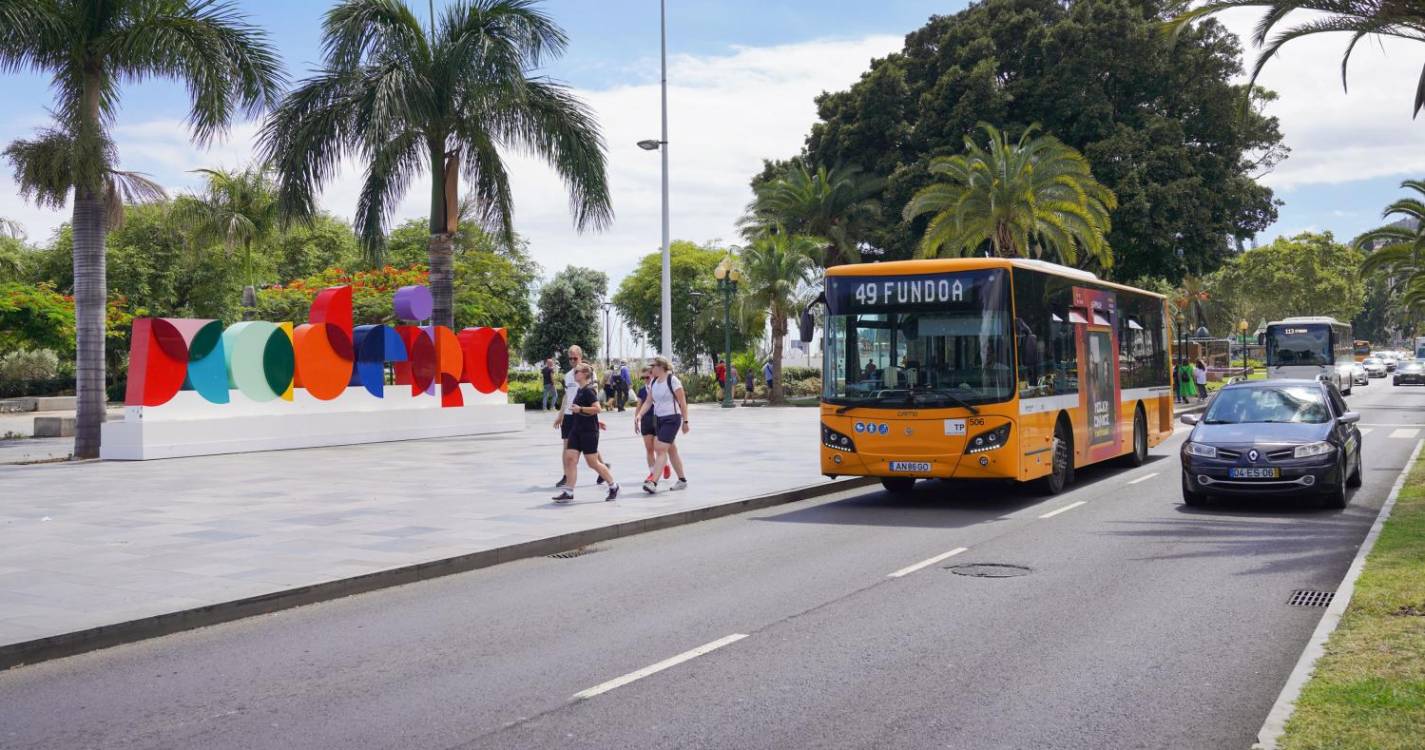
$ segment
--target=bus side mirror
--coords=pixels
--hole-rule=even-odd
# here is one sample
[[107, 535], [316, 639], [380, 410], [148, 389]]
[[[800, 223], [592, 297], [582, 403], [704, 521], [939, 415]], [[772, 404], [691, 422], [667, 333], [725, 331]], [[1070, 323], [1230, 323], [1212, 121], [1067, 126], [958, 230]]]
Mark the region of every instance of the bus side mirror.
[[804, 310], [801, 314], [798, 320], [798, 324], [800, 339], [803, 343], [811, 343], [813, 339], [815, 325], [813, 316], [809, 310]]

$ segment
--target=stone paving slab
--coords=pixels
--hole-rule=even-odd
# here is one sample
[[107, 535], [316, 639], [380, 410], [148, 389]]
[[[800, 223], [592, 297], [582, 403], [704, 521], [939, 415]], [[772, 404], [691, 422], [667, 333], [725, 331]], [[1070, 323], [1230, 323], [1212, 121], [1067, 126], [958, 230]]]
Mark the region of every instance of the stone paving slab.
[[631, 412], [607, 414], [601, 447], [625, 490], [619, 502], [607, 503], [586, 466], [581, 472], [577, 503], [565, 507], [551, 503], [552, 485], [560, 474], [558, 433], [550, 427], [554, 415], [528, 411], [524, 433], [138, 462], [91, 462], [0, 466], [0, 647], [112, 624], [231, 601], [438, 560], [820, 484], [816, 408], [693, 408], [693, 432], [679, 437], [691, 488], [648, 496], [638, 488], [645, 473], [642, 441], [633, 434]]

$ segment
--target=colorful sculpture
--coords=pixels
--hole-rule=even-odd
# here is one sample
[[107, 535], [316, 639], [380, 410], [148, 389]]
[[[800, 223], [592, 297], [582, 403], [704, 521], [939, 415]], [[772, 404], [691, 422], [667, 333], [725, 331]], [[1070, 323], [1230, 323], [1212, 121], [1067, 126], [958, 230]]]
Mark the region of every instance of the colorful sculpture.
[[[214, 404], [229, 403], [231, 388], [253, 401], [294, 400], [294, 388], [303, 388], [316, 399], [331, 400], [342, 396], [349, 386], [361, 385], [373, 397], [384, 398], [385, 364], [392, 363], [396, 383], [411, 386], [413, 396], [440, 393], [442, 406], [455, 407], [463, 404], [459, 383], [471, 383], [481, 394], [508, 389], [508, 336], [503, 328], [468, 328], [456, 333], [443, 326], [353, 325], [351, 287], [326, 288], [313, 300], [307, 324], [242, 321], [225, 328], [215, 320], [140, 318], [133, 321], [126, 405], [158, 406], [172, 399], [180, 389], [191, 389]], [[421, 285], [398, 289], [393, 300], [397, 318], [416, 321], [428, 319], [432, 308], [430, 291]]]

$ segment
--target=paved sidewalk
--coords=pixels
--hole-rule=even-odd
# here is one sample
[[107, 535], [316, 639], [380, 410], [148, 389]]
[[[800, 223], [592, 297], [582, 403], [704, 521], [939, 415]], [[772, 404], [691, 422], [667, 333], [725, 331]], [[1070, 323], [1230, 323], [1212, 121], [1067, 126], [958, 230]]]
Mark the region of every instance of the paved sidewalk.
[[0, 467], [0, 646], [427, 562], [827, 482], [819, 473], [816, 408], [694, 408], [693, 432], [679, 437], [691, 488], [648, 496], [638, 486], [646, 472], [641, 440], [632, 434], [632, 412], [608, 414], [602, 446], [625, 490], [619, 502], [606, 503], [587, 466], [581, 471], [577, 504], [562, 507], [550, 501], [560, 469], [552, 416], [528, 411], [525, 433], [139, 462], [83, 462]]

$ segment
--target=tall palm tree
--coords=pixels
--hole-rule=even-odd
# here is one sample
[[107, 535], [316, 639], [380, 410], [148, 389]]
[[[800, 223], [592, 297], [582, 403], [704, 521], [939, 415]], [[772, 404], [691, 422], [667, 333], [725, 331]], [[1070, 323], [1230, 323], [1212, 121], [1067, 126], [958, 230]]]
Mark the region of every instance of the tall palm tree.
[[743, 273], [741, 288], [744, 304], [755, 310], [766, 312], [770, 320], [772, 338], [771, 355], [773, 366], [773, 384], [769, 399], [771, 403], [780, 403], [784, 400], [781, 375], [784, 341], [789, 329], [788, 321], [797, 314], [798, 292], [813, 276], [816, 256], [825, 244], [825, 240], [805, 235], [792, 234], [777, 226], [754, 239], [741, 253], [739, 263]]
[[194, 139], [204, 145], [223, 132], [240, 110], [253, 114], [274, 103], [283, 81], [280, 65], [264, 34], [228, 4], [206, 0], [0, 0], [0, 71], [32, 70], [52, 76], [57, 127], [42, 131], [37, 139], [17, 141], [6, 150], [24, 195], [43, 205], [61, 207], [72, 190], [77, 359], [76, 364], [77, 421], [74, 456], [81, 458], [97, 457], [106, 399], [104, 329], [107, 289], [104, 248], [106, 232], [119, 217], [125, 199], [153, 198], [157, 187], [134, 174], [117, 171], [117, 151], [108, 134], [120, 108], [120, 83], [158, 77], [183, 81], [192, 100], [188, 120]]
[[964, 154], [931, 159], [929, 173], [946, 178], [917, 192], [903, 210], [907, 221], [928, 213], [933, 214], [916, 253], [920, 257], [975, 254], [987, 247], [1000, 257], [1039, 257], [1048, 254], [1065, 265], [1078, 265], [1081, 252], [1104, 268], [1112, 266], [1113, 254], [1105, 238], [1111, 227], [1109, 214], [1116, 206], [1116, 196], [1092, 176], [1089, 164], [1079, 152], [1048, 135], [1035, 135], [1039, 126], [1030, 126], [1015, 144], [992, 125], [979, 124], [989, 139], [988, 150], [966, 136]]
[[1425, 307], [1425, 180], [1407, 180], [1401, 183], [1401, 187], [1414, 192], [1420, 197], [1407, 197], [1391, 203], [1383, 212], [1383, 218], [1399, 217], [1396, 221], [1368, 231], [1356, 238], [1353, 245], [1367, 254], [1362, 266], [1362, 273], [1385, 273], [1392, 291], [1400, 295], [1400, 303], [1415, 313]]
[[207, 178], [203, 195], [183, 195], [174, 201], [172, 217], [183, 224], [193, 243], [201, 247], [221, 244], [228, 253], [241, 251], [245, 286], [241, 299], [246, 313], [256, 306], [255, 280], [252, 262], [252, 246], [268, 239], [277, 230], [279, 217], [274, 182], [265, 168], [250, 167], [241, 171], [203, 169], [195, 170]]
[[[1351, 34], [1341, 61], [1342, 84], [1345, 89], [1349, 60], [1357, 44], [1366, 37], [1392, 37], [1425, 42], [1425, 4], [1418, 0], [1212, 0], [1193, 8], [1193, 0], [1177, 0], [1167, 11], [1174, 18], [1165, 25], [1166, 32], [1175, 35], [1192, 22], [1223, 11], [1239, 8], [1262, 8], [1266, 11], [1253, 32], [1253, 43], [1262, 50], [1252, 70], [1250, 83], [1254, 84], [1266, 64], [1284, 44], [1298, 38], [1322, 33], [1345, 32]], [[1413, 118], [1425, 109], [1425, 69], [1417, 81], [1413, 109]], [[1269, 35], [1295, 11], [1316, 14], [1268, 39]]]
[[601, 228], [612, 219], [603, 145], [593, 114], [563, 85], [528, 73], [548, 58], [561, 54], [567, 42], [563, 31], [530, 0], [459, 0], [446, 8], [428, 31], [402, 0], [343, 0], [327, 13], [324, 23], [325, 68], [292, 91], [262, 129], [262, 149], [277, 170], [280, 204], [286, 216], [312, 216], [318, 188], [335, 174], [343, 157], [353, 154], [366, 163], [364, 184], [354, 213], [357, 230], [372, 262], [379, 262], [387, 222], [413, 177], [423, 174], [431, 179], [428, 255], [436, 324], [453, 325], [453, 247], [458, 225], [458, 178], [462, 175], [474, 186], [480, 222], [513, 243], [513, 204], [502, 149], [533, 153], [548, 162], [567, 184], [575, 226]]
[[827, 242], [816, 258], [823, 267], [862, 261], [859, 245], [867, 224], [879, 215], [880, 205], [874, 198], [884, 186], [884, 180], [863, 173], [855, 166], [818, 167], [812, 172], [805, 164], [797, 163], [781, 175], [757, 187], [755, 196], [741, 222], [745, 235], [754, 237], [774, 225], [781, 225], [791, 232], [823, 237]]

